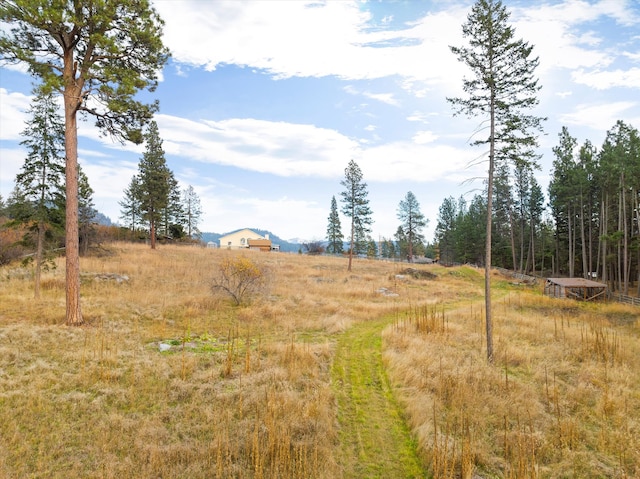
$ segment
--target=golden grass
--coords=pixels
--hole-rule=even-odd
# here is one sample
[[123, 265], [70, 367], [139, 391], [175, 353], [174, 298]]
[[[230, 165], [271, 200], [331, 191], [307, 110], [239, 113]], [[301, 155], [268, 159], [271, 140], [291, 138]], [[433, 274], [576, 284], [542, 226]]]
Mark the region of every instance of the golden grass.
[[[8, 266], [0, 274], [0, 477], [33, 477], [176, 478], [180, 477], [339, 478], [347, 468], [337, 460], [340, 448], [337, 404], [330, 379], [337, 338], [358, 323], [387, 317], [390, 324], [383, 334], [385, 364], [420, 448], [419, 453], [437, 477], [626, 477], [640, 476], [639, 426], [640, 393], [638, 309], [616, 305], [589, 305], [547, 300], [535, 292], [510, 290], [509, 282], [496, 276], [495, 325], [496, 365], [486, 365], [483, 348], [482, 270], [423, 266], [438, 277], [432, 281], [398, 275], [405, 265], [365, 260], [355, 262], [353, 273], [346, 272], [346, 260], [339, 258], [163, 246], [155, 252], [142, 245], [113, 244], [105, 256], [82, 258], [82, 307], [87, 324], [79, 328], [64, 327], [64, 262], [43, 276], [41, 301], [34, 301], [30, 271]], [[211, 293], [211, 280], [222, 258], [243, 253], [270, 270], [269, 291], [240, 308]], [[122, 284], [99, 276], [108, 273], [129, 276]], [[172, 345], [169, 351], [161, 352], [158, 344]]]
[[[16, 267], [1, 270], [0, 306], [0, 477], [339, 477], [333, 453], [336, 447], [335, 408], [329, 377], [335, 335], [353, 323], [389, 313], [398, 307], [396, 302], [375, 292], [379, 286], [388, 287], [396, 265], [360, 261], [351, 275], [342, 259], [166, 246], [154, 251], [142, 245], [116, 244], [109, 247], [110, 254], [82, 259], [82, 306], [87, 325], [72, 329], [64, 325], [64, 265], [60, 260], [57, 269], [43, 276], [41, 301], [33, 301], [31, 274]], [[245, 307], [233, 307], [228, 300], [212, 296], [211, 283], [217, 266], [226, 256], [244, 254], [273, 271], [269, 293]], [[130, 278], [123, 283], [101, 278], [108, 273]], [[159, 343], [174, 344], [168, 352], [159, 351]]]
[[470, 305], [446, 313], [445, 327], [437, 331], [418, 328], [420, 318], [388, 328], [384, 333], [390, 375], [398, 386], [412, 426], [427, 457], [434, 477], [495, 477], [526, 478], [551, 477], [640, 477], [640, 350], [638, 321], [640, 310], [620, 305], [587, 304], [545, 298], [534, 292], [510, 292], [494, 304], [495, 365], [487, 365], [482, 347], [483, 318], [480, 308]]

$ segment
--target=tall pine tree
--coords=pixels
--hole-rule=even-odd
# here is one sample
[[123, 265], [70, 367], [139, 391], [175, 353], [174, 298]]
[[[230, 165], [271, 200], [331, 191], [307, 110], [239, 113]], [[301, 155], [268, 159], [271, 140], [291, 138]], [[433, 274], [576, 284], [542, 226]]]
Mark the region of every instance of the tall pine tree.
[[424, 244], [424, 237], [421, 232], [423, 228], [427, 225], [428, 221], [421, 212], [419, 202], [413, 193], [409, 190], [403, 200], [399, 203], [397, 215], [401, 223], [400, 227], [403, 231], [407, 242], [407, 261], [413, 262], [414, 247], [417, 243]]
[[134, 175], [129, 185], [124, 191], [124, 198], [118, 203], [121, 207], [120, 213], [120, 217], [126, 224], [130, 229], [133, 233], [137, 227], [141, 225], [142, 217], [140, 200], [141, 196], [140, 191], [140, 184], [138, 175]]
[[349, 164], [345, 170], [345, 178], [341, 181], [341, 185], [346, 189], [341, 193], [342, 199], [342, 213], [351, 220], [350, 231], [350, 241], [348, 271], [351, 271], [353, 254], [356, 249], [363, 252], [367, 251], [367, 235], [370, 231], [369, 227], [372, 223], [372, 212], [369, 205], [367, 185], [363, 180], [363, 175], [361, 170], [354, 160], [350, 160]]
[[64, 148], [64, 124], [61, 119], [54, 96], [40, 91], [34, 98], [31, 108], [28, 112], [31, 116], [22, 135], [25, 139], [20, 143], [27, 148], [28, 153], [21, 170], [16, 177], [16, 187], [21, 190], [25, 200], [30, 204], [30, 208], [19, 208], [23, 212], [15, 220], [33, 225], [31, 229], [36, 239], [35, 270], [35, 298], [40, 298], [40, 278], [44, 257], [45, 235], [53, 229], [63, 229], [64, 221], [64, 185], [65, 171]]
[[336, 254], [343, 254], [343, 242], [344, 238], [341, 229], [341, 224], [338, 211], [337, 202], [335, 196], [332, 196], [330, 213], [328, 218], [327, 235], [328, 244], [326, 251], [327, 253]]
[[192, 185], [189, 185], [182, 195], [182, 204], [185, 222], [187, 229], [187, 234], [189, 239], [193, 239], [195, 237], [200, 237], [200, 232], [198, 227], [202, 214], [202, 208], [200, 199]]
[[496, 159], [510, 160], [516, 158], [522, 160], [533, 158], [532, 150], [537, 146], [536, 132], [541, 131], [541, 123], [543, 119], [527, 112], [538, 104], [537, 92], [541, 89], [534, 75], [539, 59], [531, 57], [533, 49], [528, 43], [514, 38], [514, 29], [508, 24], [509, 14], [500, 0], [477, 0], [462, 27], [463, 37], [468, 39], [469, 45], [461, 47], [451, 47], [451, 51], [472, 71], [471, 77], [463, 79], [463, 90], [468, 96], [464, 98], [448, 98], [456, 114], [464, 114], [469, 117], [480, 117], [488, 126], [488, 135], [472, 142], [488, 148], [486, 249], [485, 260], [485, 299], [487, 354], [488, 361], [493, 362], [493, 341], [490, 286], [493, 178]]
[[89, 249], [91, 243], [94, 239], [95, 233], [94, 221], [97, 213], [93, 201], [93, 190], [90, 185], [88, 178], [79, 164], [78, 171], [79, 201], [78, 210], [79, 232], [79, 251], [81, 255], [86, 255]]
[[77, 113], [82, 112], [94, 116], [98, 128], [121, 140], [141, 141], [141, 128], [158, 108], [157, 101], [150, 105], [139, 102], [137, 93], [142, 90], [154, 91], [158, 75], [170, 54], [162, 43], [162, 21], [150, 4], [149, 0], [51, 0], [47, 2], [31, 0], [3, 0], [0, 4], [0, 20], [7, 27], [0, 29], [0, 61], [26, 65], [31, 73], [42, 81], [44, 90], [58, 92], [64, 99], [66, 199], [66, 321], [68, 325], [79, 325], [83, 323], [80, 301], [80, 280], [78, 214], [78, 161]]
[[138, 165], [138, 181], [139, 187], [138, 191], [141, 216], [147, 222], [149, 229], [150, 244], [152, 249], [156, 249], [157, 228], [161, 223], [169, 203], [170, 185], [171, 172], [167, 166], [161, 140], [156, 122], [152, 121], [145, 135], [146, 149]]

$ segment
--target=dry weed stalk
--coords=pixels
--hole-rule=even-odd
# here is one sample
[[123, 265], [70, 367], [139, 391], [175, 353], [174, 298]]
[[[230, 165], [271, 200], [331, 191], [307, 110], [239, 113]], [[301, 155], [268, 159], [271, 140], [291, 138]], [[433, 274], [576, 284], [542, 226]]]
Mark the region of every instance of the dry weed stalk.
[[[458, 477], [469, 468], [463, 457], [472, 457], [476, 473], [518, 478], [530, 478], [568, 475], [632, 477], [640, 472], [640, 451], [629, 444], [629, 433], [640, 435], [640, 423], [633, 418], [640, 417], [640, 397], [637, 393], [640, 382], [640, 346], [637, 342], [638, 325], [628, 320], [630, 311], [617, 305], [586, 305], [543, 298], [534, 292], [520, 292], [516, 299], [512, 294], [496, 307], [496, 336], [502, 362], [493, 366], [487, 365], [478, 346], [477, 314], [474, 307], [447, 312], [447, 335], [422, 334], [414, 328], [399, 328], [397, 323], [385, 331], [386, 356], [392, 380], [403, 385], [402, 394], [412, 425], [430, 456], [433, 477]], [[609, 319], [608, 325], [601, 321], [603, 316]]]

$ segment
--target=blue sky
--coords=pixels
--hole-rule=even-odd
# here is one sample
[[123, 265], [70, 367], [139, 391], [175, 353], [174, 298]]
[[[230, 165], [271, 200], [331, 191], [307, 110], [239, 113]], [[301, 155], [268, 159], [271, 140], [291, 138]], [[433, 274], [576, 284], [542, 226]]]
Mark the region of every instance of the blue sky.
[[[439, 207], [447, 196], [471, 198], [482, 186], [481, 180], [465, 181], [486, 176], [486, 162], [471, 166], [484, 151], [467, 143], [479, 121], [454, 116], [445, 98], [464, 95], [460, 87], [467, 71], [448, 48], [465, 44], [460, 31], [473, 2], [440, 0], [354, 1], [256, 1], [154, 0], [153, 4], [165, 21], [165, 45], [173, 52], [155, 95], [160, 101], [160, 112], [156, 117], [168, 163], [182, 186], [193, 185], [204, 209], [200, 230], [221, 233], [244, 227], [267, 229], [285, 239], [318, 240], [325, 236], [332, 195], [339, 199], [345, 167], [352, 158], [362, 168], [373, 213], [373, 238], [392, 237], [398, 227], [397, 207], [408, 191], [413, 191], [430, 223], [424, 234], [432, 240]], [[568, 1], [505, 1], [518, 37], [530, 42], [541, 62], [537, 72], [542, 87], [537, 115], [548, 117], [540, 142], [541, 166], [538, 179], [546, 192], [553, 159], [551, 150], [563, 125], [581, 144], [588, 139], [598, 147], [618, 119], [640, 129], [640, 5], [636, 0]], [[118, 201], [136, 171], [144, 146], [120, 145], [100, 136], [90, 122], [79, 127], [79, 160], [93, 188], [96, 207], [116, 222], [120, 217]], [[6, 199], [26, 155], [19, 143], [30, 102], [31, 78], [17, 69], [0, 68], [0, 195]], [[343, 232], [347, 232], [347, 219], [342, 216]]]

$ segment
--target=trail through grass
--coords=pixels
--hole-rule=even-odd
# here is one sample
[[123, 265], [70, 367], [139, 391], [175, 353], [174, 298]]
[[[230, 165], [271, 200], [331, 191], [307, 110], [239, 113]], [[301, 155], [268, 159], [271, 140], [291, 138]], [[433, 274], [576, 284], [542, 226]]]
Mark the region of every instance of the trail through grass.
[[425, 472], [416, 451], [416, 445], [404, 420], [402, 410], [393, 396], [382, 360], [382, 347], [381, 332], [389, 322], [388, 317], [356, 324], [339, 337], [332, 372], [332, 379], [338, 404], [340, 450], [338, 460], [344, 478], [410, 478], [425, 477]]

